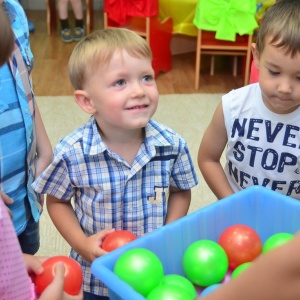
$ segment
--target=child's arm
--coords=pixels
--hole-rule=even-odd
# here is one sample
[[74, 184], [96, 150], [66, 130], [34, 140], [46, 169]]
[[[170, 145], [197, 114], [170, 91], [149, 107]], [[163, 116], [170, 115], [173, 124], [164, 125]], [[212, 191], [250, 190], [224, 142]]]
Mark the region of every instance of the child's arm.
[[191, 190], [181, 190], [175, 187], [171, 186], [170, 191], [170, 193], [168, 201], [167, 213], [165, 223], [166, 224], [170, 223], [178, 219], [179, 219], [187, 214], [190, 205], [191, 199]]
[[89, 262], [92, 262], [96, 258], [106, 253], [101, 247], [102, 242], [105, 236], [115, 229], [109, 229], [103, 230], [96, 234], [87, 237], [83, 231], [76, 216], [70, 201], [62, 201], [52, 196], [47, 195], [47, 208], [50, 216], [54, 224], [60, 233], [63, 237], [77, 253], [79, 253], [83, 258]]
[[36, 164], [36, 173], [35, 178], [37, 178], [46, 168], [51, 162], [53, 153], [51, 144], [44, 126], [39, 110], [37, 104], [36, 107], [36, 115], [35, 113], [36, 130], [37, 153], [38, 158]]
[[223, 152], [228, 140], [225, 126], [223, 113], [222, 104], [220, 103], [217, 108], [209, 125], [203, 137], [199, 148], [198, 157], [198, 164], [203, 176], [211, 190], [215, 194], [218, 199], [221, 199], [232, 194], [233, 192], [226, 177], [225, 173], [220, 161]]

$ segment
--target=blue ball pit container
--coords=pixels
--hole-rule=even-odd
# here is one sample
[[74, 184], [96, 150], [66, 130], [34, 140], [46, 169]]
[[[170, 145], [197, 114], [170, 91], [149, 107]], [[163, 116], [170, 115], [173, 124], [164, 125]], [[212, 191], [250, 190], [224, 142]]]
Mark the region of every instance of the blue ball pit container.
[[228, 227], [235, 224], [244, 224], [249, 226], [258, 232], [263, 244], [270, 235], [280, 232], [285, 232], [295, 234], [300, 228], [300, 201], [294, 199], [260, 186], [252, 186], [194, 212], [185, 217], [148, 234], [124, 246], [96, 259], [92, 264], [92, 273], [108, 287], [109, 291], [110, 300], [117, 300], [121, 299], [130, 300], [145, 300], [143, 296], [135, 291], [131, 287], [116, 276], [113, 271], [115, 263], [120, 255], [130, 249], [142, 247], [154, 252], [160, 259], [163, 265], [165, 275], [170, 274], [175, 274], [184, 275], [182, 264], [183, 255], [188, 246], [194, 242], [201, 239], [209, 239], [217, 242], [222, 232]]

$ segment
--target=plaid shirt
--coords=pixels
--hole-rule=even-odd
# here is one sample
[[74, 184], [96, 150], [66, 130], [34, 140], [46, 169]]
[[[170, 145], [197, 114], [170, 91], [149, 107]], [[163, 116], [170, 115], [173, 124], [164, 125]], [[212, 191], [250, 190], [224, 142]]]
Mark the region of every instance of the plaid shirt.
[[[74, 207], [76, 215], [85, 234], [89, 236], [107, 228], [126, 229], [140, 236], [145, 233], [150, 232], [164, 225], [170, 186], [185, 190], [191, 189], [198, 181], [186, 143], [176, 132], [151, 120], [145, 128], [146, 137], [137, 154], [132, 167], [119, 156], [108, 149], [99, 135], [94, 117], [92, 117], [86, 124], [62, 140], [55, 149], [53, 162], [40, 176], [33, 184], [34, 189], [38, 192], [52, 195], [61, 200], [69, 200], [74, 196]], [[79, 255], [72, 250], [70, 255], [82, 265], [84, 276], [84, 290], [98, 295], [107, 295], [107, 291], [104, 287], [90, 272], [90, 265]]]
[[9, 59], [9, 63], [0, 68], [0, 113], [1, 117], [0, 130], [0, 177], [1, 189], [14, 199], [14, 203], [10, 207], [13, 213], [13, 222], [18, 235], [26, 228], [27, 219], [24, 199], [29, 198], [32, 213], [35, 220], [39, 219], [40, 212], [41, 208], [38, 196], [32, 189], [31, 185], [33, 181], [35, 173], [36, 145], [34, 116], [35, 112], [35, 103], [30, 74], [33, 63], [33, 57], [29, 43], [29, 36], [27, 19], [24, 10], [17, 0], [5, 0], [3, 4], [5, 11], [8, 16], [15, 35], [15, 44], [13, 52]]

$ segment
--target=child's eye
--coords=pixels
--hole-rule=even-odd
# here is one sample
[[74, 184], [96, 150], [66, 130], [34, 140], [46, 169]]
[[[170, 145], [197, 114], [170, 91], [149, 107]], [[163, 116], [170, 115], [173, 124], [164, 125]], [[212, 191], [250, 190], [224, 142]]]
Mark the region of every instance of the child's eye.
[[125, 84], [126, 83], [124, 79], [121, 79], [117, 81], [114, 83], [114, 86], [121, 86]]
[[281, 74], [278, 72], [276, 72], [269, 69], [270, 70], [268, 70], [271, 75], [275, 76]]
[[154, 77], [151, 75], [145, 75], [147, 76], [143, 76], [142, 81], [145, 82], [150, 82], [154, 80]]

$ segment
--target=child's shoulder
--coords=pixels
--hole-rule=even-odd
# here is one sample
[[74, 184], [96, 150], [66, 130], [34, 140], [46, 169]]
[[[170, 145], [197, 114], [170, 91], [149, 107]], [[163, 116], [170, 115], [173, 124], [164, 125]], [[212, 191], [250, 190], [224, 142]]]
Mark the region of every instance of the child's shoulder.
[[234, 97], [244, 95], [251, 95], [251, 96], [257, 93], [259, 93], [260, 95], [261, 91], [260, 88], [259, 83], [254, 83], [238, 88], [239, 89], [234, 89], [229, 92], [222, 97]]
[[61, 139], [55, 148], [55, 155], [64, 154], [73, 151], [83, 151], [84, 145], [89, 143], [89, 142], [93, 137], [93, 123], [91, 119], [89, 121], [78, 128]]
[[158, 140], [164, 140], [172, 143], [176, 142], [177, 143], [178, 141], [185, 142], [184, 138], [176, 131], [170, 127], [164, 124], [163, 124], [151, 119], [148, 124], [147, 128], [146, 129], [146, 135], [150, 135]]

